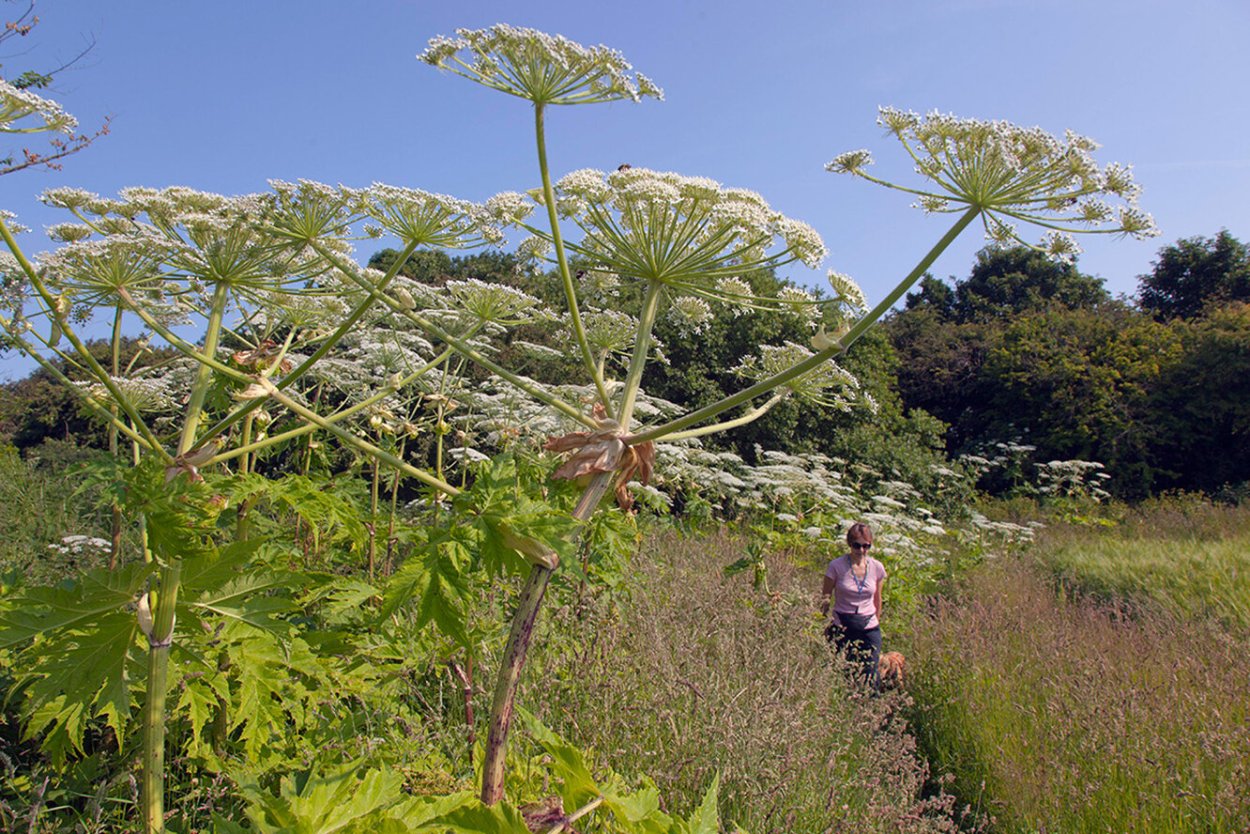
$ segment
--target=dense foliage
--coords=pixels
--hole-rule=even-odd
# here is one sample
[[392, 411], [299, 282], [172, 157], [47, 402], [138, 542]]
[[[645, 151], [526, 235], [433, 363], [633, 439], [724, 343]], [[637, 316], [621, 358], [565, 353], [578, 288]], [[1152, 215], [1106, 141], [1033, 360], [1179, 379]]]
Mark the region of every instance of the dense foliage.
[[[922, 409], [950, 424], [946, 447], [951, 454], [982, 454], [999, 442], [1034, 445], [1038, 459], [1081, 459], [1102, 461], [1111, 475], [1110, 489], [1132, 499], [1176, 488], [1234, 495], [1250, 477], [1246, 373], [1250, 368], [1250, 334], [1245, 303], [1238, 294], [1246, 267], [1244, 246], [1225, 232], [1214, 239], [1183, 240], [1162, 250], [1153, 273], [1142, 278], [1141, 306], [1109, 297], [1097, 280], [1023, 250], [987, 250], [980, 253], [969, 277], [951, 286], [929, 277], [887, 325], [899, 357], [899, 384], [906, 407]], [[1160, 294], [1165, 286], [1175, 299], [1188, 298], [1184, 306], [1166, 306]]]

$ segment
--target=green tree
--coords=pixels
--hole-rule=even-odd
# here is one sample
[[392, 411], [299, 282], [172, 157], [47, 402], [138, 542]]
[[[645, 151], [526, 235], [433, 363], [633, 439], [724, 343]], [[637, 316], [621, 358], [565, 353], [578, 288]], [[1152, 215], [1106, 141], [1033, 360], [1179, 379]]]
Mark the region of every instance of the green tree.
[[978, 252], [969, 277], [955, 285], [953, 309], [956, 320], [963, 322], [1000, 318], [1054, 306], [1073, 308], [1094, 307], [1111, 299], [1099, 279], [1079, 273], [1074, 264], [1055, 260], [1036, 250], [1025, 247], [988, 247]]
[[1151, 396], [1182, 355], [1180, 334], [1124, 305], [1105, 305], [1099, 311], [1056, 308], [1020, 317], [1004, 329], [1001, 342], [988, 352], [981, 373], [989, 395], [984, 405], [988, 418], [981, 430], [986, 438], [1005, 439], [1017, 436], [1037, 447], [1037, 460], [1080, 459], [1104, 462], [1113, 476], [1111, 489], [1127, 497], [1144, 497], [1153, 489], [1158, 475], [1154, 450], [1171, 440], [1160, 434]]
[[1152, 419], [1160, 426], [1160, 441], [1156, 453], [1159, 467], [1166, 472], [1164, 485], [1214, 493], [1227, 486], [1250, 483], [1250, 370], [1250, 303], [1234, 303], [1212, 309], [1205, 317], [1175, 325], [1184, 349], [1176, 362], [1166, 369], [1155, 396]]
[[1239, 301], [1250, 301], [1250, 249], [1226, 230], [1222, 230], [1213, 238], [1195, 237], [1185, 238], [1160, 250], [1150, 274], [1139, 276], [1141, 306], [1159, 319], [1190, 318], [1200, 315], [1208, 305]]

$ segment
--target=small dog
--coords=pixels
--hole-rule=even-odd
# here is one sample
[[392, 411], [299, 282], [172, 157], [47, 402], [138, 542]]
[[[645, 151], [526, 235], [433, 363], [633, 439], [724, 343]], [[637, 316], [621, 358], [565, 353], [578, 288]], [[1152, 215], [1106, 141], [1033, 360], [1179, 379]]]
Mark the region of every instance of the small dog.
[[878, 666], [880, 680], [883, 687], [892, 688], [905, 686], [906, 664], [904, 655], [894, 650], [881, 655]]

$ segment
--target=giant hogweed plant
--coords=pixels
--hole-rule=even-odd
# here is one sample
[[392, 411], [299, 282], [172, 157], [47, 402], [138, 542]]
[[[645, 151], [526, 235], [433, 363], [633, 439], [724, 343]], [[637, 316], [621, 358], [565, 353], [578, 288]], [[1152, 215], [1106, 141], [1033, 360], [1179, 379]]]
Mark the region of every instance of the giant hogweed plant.
[[[504, 796], [506, 755], [518, 684], [545, 590], [576, 535], [610, 490], [625, 504], [631, 478], [647, 481], [656, 463], [655, 444], [695, 438], [746, 424], [793, 394], [822, 406], [843, 404], [854, 388], [834, 360], [889, 309], [968, 225], [980, 220], [993, 239], [1019, 239], [1014, 222], [1046, 228], [1045, 248], [1062, 258], [1075, 251], [1072, 232], [1153, 233], [1149, 218], [1135, 209], [1136, 189], [1125, 167], [1095, 165], [1090, 141], [1071, 134], [1062, 139], [1003, 123], [882, 111], [880, 121], [900, 140], [928, 187], [895, 184], [872, 176], [865, 150], [842, 155], [827, 167], [913, 194], [925, 211], [957, 213], [954, 224], [885, 298], [868, 311], [853, 281], [830, 271], [834, 294], [823, 302], [795, 292], [761, 298], [739, 276], [751, 270], [823, 262], [825, 246], [811, 227], [773, 211], [759, 194], [698, 177], [626, 167], [615, 172], [577, 171], [553, 181], [545, 143], [548, 108], [660, 96], [660, 90], [615, 52], [524, 29], [500, 26], [433, 40], [422, 60], [531, 103], [540, 185], [527, 194], [504, 193], [481, 205], [380, 184], [362, 190], [275, 182], [270, 193], [232, 198], [180, 189], [127, 189], [116, 199], [56, 188], [44, 198], [75, 218], [49, 231], [65, 246], [34, 261], [24, 253], [8, 215], [0, 219], [0, 234], [9, 250], [2, 265], [8, 310], [1, 321], [8, 341], [69, 385], [55, 358], [93, 382], [75, 389], [138, 461], [163, 474], [149, 482], [171, 494], [222, 468], [245, 474], [264, 451], [315, 432], [418, 485], [458, 514], [477, 535], [436, 534], [428, 554], [387, 599], [391, 611], [417, 595], [423, 620], [456, 634], [455, 596], [464, 547], [479, 548], [494, 565], [528, 569], [496, 681], [479, 796], [484, 807], [498, 806]], [[350, 421], [385, 409], [386, 399], [414, 386], [433, 399], [453, 360], [475, 364], [527, 398], [579, 427], [549, 440], [548, 450], [568, 456], [553, 476], [586, 483], [569, 513], [519, 489], [505, 461], [470, 490], [405, 459], [402, 446], [371, 442]], [[434, 297], [415, 293], [397, 278], [399, 266], [418, 248], [456, 248], [499, 242], [504, 226], [525, 230], [521, 253], [554, 263], [563, 291], [566, 320], [590, 394], [590, 405], [499, 363], [487, 337], [535, 313], [535, 301], [509, 288], [477, 282]], [[655, 359], [654, 326], [660, 315], [679, 315], [696, 327], [711, 303], [784, 311], [819, 304], [831, 307], [809, 345], [766, 346], [740, 370], [752, 383], [716, 403], [649, 423], [639, 409], [643, 371]], [[165, 677], [184, 585], [201, 601], [219, 591], [185, 582], [183, 576], [211, 577], [223, 551], [202, 534], [194, 547], [183, 541], [143, 547], [143, 559], [105, 582], [116, 593], [96, 612], [117, 622], [116, 645], [130, 651], [120, 617], [132, 617], [147, 643], [144, 807], [147, 830], [163, 829], [162, 765]], [[190, 392], [172, 433], [149, 419], [124, 368], [99, 364], [84, 347], [80, 325], [98, 310], [110, 311], [116, 335], [132, 319], [194, 363]], [[380, 313], [423, 340], [421, 360], [405, 362], [374, 391], [345, 392], [328, 405], [309, 385], [365, 320]], [[8, 646], [73, 633], [83, 646], [87, 619], [66, 623], [49, 614], [57, 603], [5, 604], [3, 634]], [[574, 276], [570, 256], [591, 265], [591, 279], [636, 284], [639, 303], [628, 310], [586, 307], [587, 275]], [[386, 274], [360, 268], [351, 257], [352, 241], [363, 235], [397, 237], [401, 253]], [[694, 822], [657, 826], [622, 806], [607, 817], [624, 830], [693, 830]], [[551, 816], [554, 831], [610, 800], [606, 790], [581, 795], [579, 811]], [[40, 110], [7, 106], [6, 125], [39, 117]], [[88, 710], [121, 716], [120, 695], [102, 705], [95, 692]], [[228, 563], [254, 546], [243, 537], [226, 549]], [[293, 425], [283, 432], [265, 431], [276, 412]], [[473, 813], [460, 798], [442, 810], [445, 815]], [[448, 423], [439, 412], [432, 429], [439, 436]], [[249, 623], [227, 605], [216, 613]], [[492, 816], [507, 831], [507, 809]]]

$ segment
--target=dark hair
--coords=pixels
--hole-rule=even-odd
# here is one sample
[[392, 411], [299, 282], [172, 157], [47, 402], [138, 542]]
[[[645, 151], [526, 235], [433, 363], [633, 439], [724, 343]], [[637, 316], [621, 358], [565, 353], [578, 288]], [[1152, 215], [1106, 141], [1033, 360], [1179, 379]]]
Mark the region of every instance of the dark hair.
[[866, 523], [860, 522], [856, 522], [851, 525], [847, 532], [846, 537], [848, 544], [851, 542], [851, 537], [858, 534], [862, 537], [865, 536], [870, 542], [873, 537], [872, 530]]

